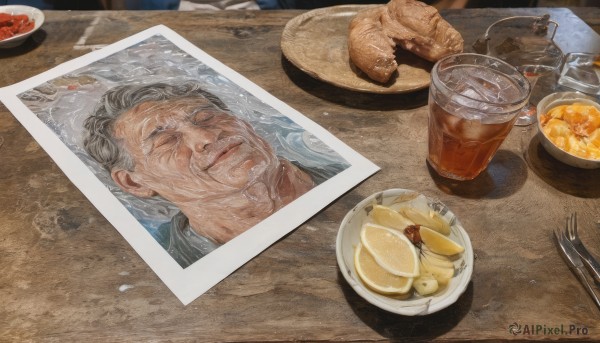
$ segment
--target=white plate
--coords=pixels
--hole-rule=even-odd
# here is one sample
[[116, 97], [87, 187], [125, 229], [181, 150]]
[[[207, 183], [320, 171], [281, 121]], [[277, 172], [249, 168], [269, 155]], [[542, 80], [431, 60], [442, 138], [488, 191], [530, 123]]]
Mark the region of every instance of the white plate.
[[468, 235], [456, 217], [443, 203], [428, 198], [429, 205], [451, 223], [451, 231], [450, 238], [465, 248], [461, 257], [455, 261], [456, 274], [445, 288], [431, 296], [423, 297], [415, 293], [409, 299], [398, 299], [382, 295], [372, 291], [363, 284], [356, 272], [354, 265], [354, 249], [360, 241], [360, 230], [374, 204], [394, 207], [394, 204], [416, 198], [420, 194], [415, 191], [403, 189], [389, 189], [369, 196], [354, 207], [345, 217], [341, 223], [336, 242], [336, 252], [338, 264], [344, 277], [353, 289], [368, 302], [382, 309], [398, 314], [412, 316], [431, 314], [447, 307], [454, 303], [465, 291], [471, 279], [473, 268], [474, 257], [470, 239]]
[[19, 45], [23, 43], [27, 38], [41, 27], [43, 23], [45, 18], [43, 12], [36, 8], [28, 6], [22, 5], [7, 5], [5, 6], [0, 6], [0, 13], [7, 13], [13, 15], [24, 14], [28, 16], [30, 20], [34, 20], [34, 25], [33, 29], [28, 32], [11, 37], [4, 40], [0, 40], [0, 48], [11, 48]]

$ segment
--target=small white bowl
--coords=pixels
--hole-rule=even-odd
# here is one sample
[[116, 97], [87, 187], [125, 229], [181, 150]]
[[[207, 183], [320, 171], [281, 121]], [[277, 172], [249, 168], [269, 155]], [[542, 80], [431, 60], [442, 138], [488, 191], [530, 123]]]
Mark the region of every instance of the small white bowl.
[[0, 41], [0, 48], [11, 48], [17, 46], [21, 44], [31, 35], [41, 27], [44, 22], [45, 17], [42, 11], [36, 8], [28, 6], [22, 5], [7, 5], [3, 6], [0, 6], [0, 13], [7, 13], [11, 15], [15, 15], [24, 14], [28, 16], [30, 20], [34, 20], [34, 25], [33, 29], [25, 33], [19, 34], [9, 38]]
[[353, 289], [364, 299], [375, 306], [393, 313], [410, 316], [415, 316], [431, 314], [447, 307], [454, 303], [465, 291], [471, 279], [473, 268], [474, 256], [470, 238], [456, 217], [443, 203], [427, 198], [430, 207], [441, 214], [451, 225], [451, 231], [450, 238], [465, 248], [460, 258], [455, 261], [456, 270], [455, 275], [444, 289], [431, 296], [422, 297], [415, 292], [409, 299], [400, 299], [382, 295], [372, 291], [365, 285], [357, 274], [354, 264], [354, 251], [360, 240], [360, 230], [374, 204], [380, 204], [386, 206], [416, 198], [420, 193], [411, 190], [401, 189], [389, 189], [372, 195], [366, 198], [349, 211], [341, 223], [336, 242], [336, 254], [339, 267], [344, 277]]
[[537, 104], [537, 121], [539, 138], [542, 145], [548, 153], [558, 160], [568, 165], [579, 168], [586, 169], [593, 169], [600, 168], [600, 160], [585, 159], [585, 158], [574, 155], [563, 150], [558, 147], [543, 133], [540, 118], [540, 116], [546, 113], [551, 109], [560, 105], [571, 104], [577, 102], [585, 103], [596, 107], [600, 110], [600, 105], [595, 98], [579, 92], [556, 92], [545, 97]]

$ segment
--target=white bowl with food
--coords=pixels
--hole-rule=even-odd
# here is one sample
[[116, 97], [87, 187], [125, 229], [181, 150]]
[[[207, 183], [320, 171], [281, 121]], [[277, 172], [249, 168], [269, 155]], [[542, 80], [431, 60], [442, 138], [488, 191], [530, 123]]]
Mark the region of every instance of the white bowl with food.
[[[351, 287], [363, 298], [370, 303], [389, 312], [410, 316], [428, 315], [454, 304], [465, 291], [471, 279], [473, 270], [474, 256], [470, 238], [455, 215], [441, 202], [430, 198], [415, 191], [403, 189], [390, 189], [373, 194], [366, 198], [347, 213], [340, 226], [336, 242], [336, 256], [342, 274]], [[397, 261], [394, 256], [399, 249], [379, 250], [375, 239], [369, 237], [372, 231], [388, 234], [391, 239], [382, 240], [385, 245], [392, 241], [398, 241], [406, 251], [416, 251], [419, 267], [413, 266], [413, 256], [410, 252], [405, 260], [411, 267], [407, 269], [388, 265], [386, 259]], [[383, 268], [380, 274], [367, 272], [365, 268], [379, 268]], [[405, 226], [413, 229], [418, 226], [419, 235], [414, 235], [414, 231], [405, 228]], [[370, 256], [367, 260], [360, 257], [366, 250]], [[450, 251], [439, 251], [439, 249], [450, 247]], [[380, 254], [385, 250], [390, 254]]]
[[538, 133], [541, 144], [549, 154], [561, 162], [574, 167], [585, 169], [593, 169], [600, 168], [600, 105], [595, 98], [579, 92], [559, 92], [548, 95], [537, 104]]
[[10, 48], [15, 47], [21, 44], [30, 36], [41, 27], [44, 22], [45, 17], [42, 11], [34, 7], [22, 5], [6, 5], [4, 6], [0, 6], [0, 48]]

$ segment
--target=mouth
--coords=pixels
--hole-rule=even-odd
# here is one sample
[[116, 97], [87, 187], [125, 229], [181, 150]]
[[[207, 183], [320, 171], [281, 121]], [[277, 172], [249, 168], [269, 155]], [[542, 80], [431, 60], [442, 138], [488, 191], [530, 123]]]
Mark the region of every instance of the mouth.
[[232, 139], [227, 141], [222, 141], [215, 143], [215, 146], [209, 151], [207, 165], [202, 169], [205, 170], [209, 169], [215, 165], [229, 158], [230, 156], [235, 154], [238, 149], [239, 151], [239, 146], [243, 143], [242, 140], [236, 139]]

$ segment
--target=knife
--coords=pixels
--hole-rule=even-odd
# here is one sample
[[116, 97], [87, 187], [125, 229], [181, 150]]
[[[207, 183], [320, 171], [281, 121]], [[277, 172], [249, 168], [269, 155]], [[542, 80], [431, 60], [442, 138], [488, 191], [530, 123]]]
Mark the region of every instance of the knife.
[[571, 268], [575, 273], [579, 280], [584, 286], [589, 294], [592, 298], [600, 310], [600, 300], [594, 291], [586, 276], [585, 271], [584, 265], [572, 244], [566, 237], [562, 232], [558, 232], [555, 229], [554, 234], [557, 240], [558, 245], [560, 249], [559, 250]]
[[[597, 285], [600, 285], [600, 265], [595, 259], [588, 251], [577, 235], [575, 229], [575, 234], [573, 238], [571, 234], [565, 234], [565, 236], [572, 245], [586, 267], [593, 278]], [[576, 212], [571, 216], [574, 216], [575, 224], [576, 226]], [[573, 220], [573, 217], [570, 219]]]
[[583, 261], [588, 268], [596, 283], [600, 285], [600, 265], [588, 251], [582, 243], [578, 243], [570, 241], [578, 254], [583, 260]]

